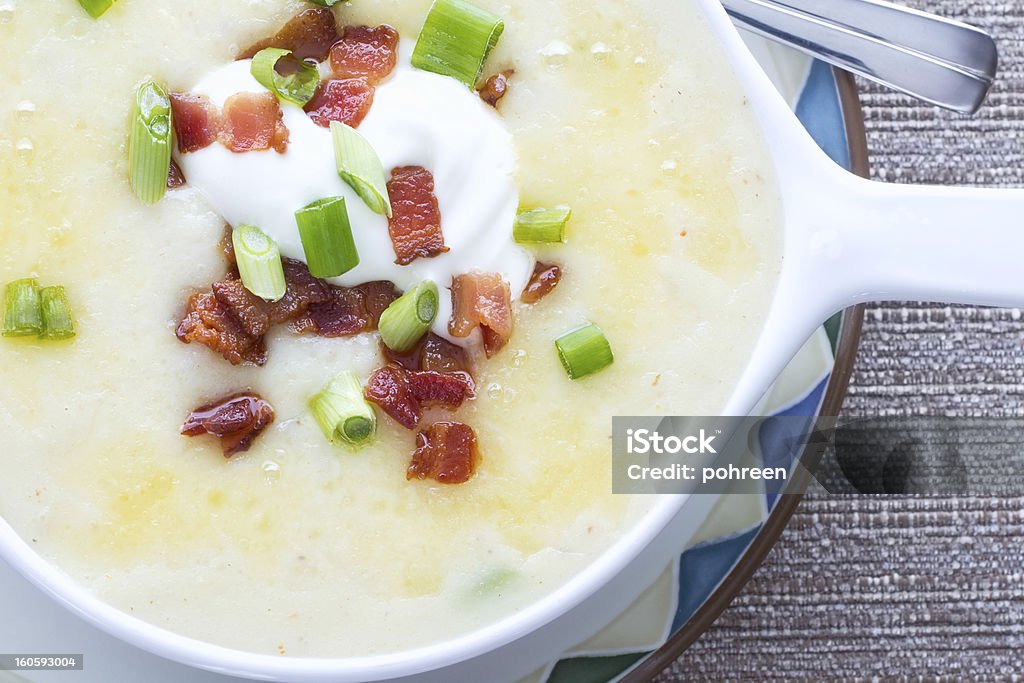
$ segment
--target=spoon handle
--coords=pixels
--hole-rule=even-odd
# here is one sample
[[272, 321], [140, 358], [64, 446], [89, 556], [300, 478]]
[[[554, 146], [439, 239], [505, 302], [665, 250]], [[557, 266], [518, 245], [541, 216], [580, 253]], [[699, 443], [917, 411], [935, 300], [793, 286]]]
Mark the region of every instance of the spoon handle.
[[964, 24], [878, 0], [722, 0], [727, 11], [737, 24], [763, 36], [785, 43], [828, 62], [939, 106], [965, 113], [974, 113], [982, 104], [994, 81], [998, 60], [995, 42], [986, 33]]

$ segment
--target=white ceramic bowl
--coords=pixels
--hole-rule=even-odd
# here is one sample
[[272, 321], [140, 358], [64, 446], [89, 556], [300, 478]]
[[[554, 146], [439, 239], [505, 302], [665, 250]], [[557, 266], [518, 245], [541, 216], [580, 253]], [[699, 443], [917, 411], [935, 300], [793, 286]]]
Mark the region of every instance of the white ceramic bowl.
[[[817, 148], [745, 47], [717, 0], [692, 0], [702, 7], [710, 30], [717, 36], [738, 76], [767, 138], [783, 197], [785, 217], [784, 264], [776, 296], [761, 339], [724, 414], [747, 415], [808, 336], [833, 313], [857, 302], [884, 299], [909, 299], [1012, 306], [1024, 303], [1024, 277], [1018, 276], [1020, 255], [1024, 253], [1024, 229], [1005, 229], [1024, 213], [1024, 192], [888, 186], [864, 181], [838, 168]], [[386, 656], [326, 659], [283, 658], [231, 650], [176, 635], [108, 606], [36, 554], [8, 525], [0, 521], [0, 556], [63, 606], [118, 638], [169, 659], [216, 672], [264, 680], [337, 683], [380, 680], [453, 681], [513, 681], [528, 675], [599, 629], [636, 599], [699, 527], [716, 500], [709, 495], [666, 497], [625, 537], [577, 577], [527, 609], [461, 638]]]

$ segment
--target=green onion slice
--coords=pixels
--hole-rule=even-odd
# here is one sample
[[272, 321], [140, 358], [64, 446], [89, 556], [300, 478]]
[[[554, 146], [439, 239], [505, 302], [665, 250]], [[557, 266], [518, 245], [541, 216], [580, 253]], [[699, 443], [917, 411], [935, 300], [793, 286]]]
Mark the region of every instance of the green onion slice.
[[249, 225], [241, 225], [232, 230], [232, 239], [238, 270], [244, 286], [251, 292], [264, 300], [277, 301], [284, 297], [287, 289], [280, 252], [276, 243], [257, 227]]
[[553, 209], [537, 209], [520, 211], [516, 218], [513, 232], [515, 241], [522, 243], [559, 243], [565, 241], [565, 228], [572, 215], [572, 209], [565, 207]]
[[15, 337], [35, 335], [40, 335], [43, 330], [43, 323], [39, 285], [37, 279], [32, 278], [13, 281], [7, 284], [5, 291], [5, 311], [2, 332], [3, 337]]
[[340, 276], [356, 267], [360, 261], [353, 236], [344, 197], [334, 197], [316, 201], [297, 211], [295, 215], [308, 266], [311, 274], [318, 278], [328, 278]]
[[324, 7], [331, 7], [344, 0], [307, 0], [315, 4]]
[[43, 326], [40, 336], [45, 339], [52, 340], [65, 340], [75, 337], [75, 331], [70, 308], [64, 287], [59, 286], [44, 287], [40, 292], [40, 298]]
[[78, 0], [80, 5], [84, 9], [94, 18], [98, 18], [106, 12], [113, 4], [115, 0]]
[[153, 205], [165, 195], [171, 159], [172, 131], [172, 114], [170, 101], [167, 91], [154, 81], [147, 81], [138, 88], [131, 116], [131, 126], [129, 142], [129, 172], [132, 189], [139, 198]]
[[[315, 64], [297, 59], [293, 56], [291, 51], [277, 48], [264, 48], [253, 57], [250, 69], [252, 75], [259, 83], [275, 94], [278, 98], [302, 107], [313, 97], [320, 82], [320, 76], [318, 68]], [[292, 73], [281, 75], [276, 68], [277, 64], [284, 58], [288, 58], [287, 67]]]
[[389, 349], [398, 353], [409, 352], [423, 336], [428, 332], [438, 313], [439, 305], [438, 286], [433, 282], [428, 280], [421, 283], [395, 301], [385, 310], [380, 319], [379, 328], [382, 340]]
[[412, 66], [439, 74], [453, 77], [471, 87], [475, 85], [482, 72], [485, 61], [503, 33], [504, 23], [500, 17], [462, 0], [435, 0], [418, 39], [412, 57]]
[[333, 443], [360, 446], [370, 441], [376, 433], [376, 415], [373, 409], [364, 398], [363, 389], [359, 381], [352, 372], [344, 372], [336, 377], [319, 393], [310, 400], [310, 408], [327, 439]]
[[615, 360], [609, 343], [602, 330], [595, 325], [589, 324], [576, 330], [569, 332], [556, 340], [555, 345], [560, 359], [570, 379], [576, 380], [595, 373], [611, 365]]
[[387, 180], [383, 166], [377, 154], [366, 138], [352, 128], [340, 122], [331, 122], [330, 129], [332, 134], [338, 175], [358, 194], [372, 211], [392, 217], [392, 211], [387, 189]]

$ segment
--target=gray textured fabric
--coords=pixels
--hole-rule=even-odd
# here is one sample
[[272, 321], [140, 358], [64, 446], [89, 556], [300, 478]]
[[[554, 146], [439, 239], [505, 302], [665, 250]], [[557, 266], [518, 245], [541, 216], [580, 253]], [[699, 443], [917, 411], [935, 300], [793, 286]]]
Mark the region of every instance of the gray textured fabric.
[[[763, 567], [719, 620], [660, 680], [667, 681], [772, 678], [826, 679], [853, 677], [1005, 676], [1024, 673], [1024, 499], [965, 499], [833, 498], [817, 493], [809, 495]], [[863, 345], [845, 410], [852, 415], [903, 414], [1024, 415], [1024, 322], [1020, 312], [907, 304], [872, 307], [868, 313]], [[861, 83], [874, 177], [891, 182], [1024, 186], [1024, 0], [916, 0], [908, 4], [973, 23], [991, 31], [999, 41], [1002, 59], [1000, 79], [985, 109], [972, 119], [945, 113], [869, 84]]]

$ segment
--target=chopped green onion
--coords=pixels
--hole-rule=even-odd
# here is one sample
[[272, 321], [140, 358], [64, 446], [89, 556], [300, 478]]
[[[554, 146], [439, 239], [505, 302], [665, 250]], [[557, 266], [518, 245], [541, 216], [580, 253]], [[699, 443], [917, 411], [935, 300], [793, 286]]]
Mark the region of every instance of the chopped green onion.
[[516, 218], [514, 226], [514, 240], [521, 243], [549, 243], [564, 242], [566, 224], [572, 216], [572, 210], [568, 208], [558, 208], [554, 209], [539, 209], [520, 211]]
[[40, 296], [43, 326], [40, 338], [54, 340], [63, 340], [73, 338], [76, 334], [64, 287], [60, 286], [52, 286], [41, 289]]
[[166, 90], [154, 81], [147, 81], [138, 88], [131, 116], [131, 127], [129, 143], [129, 172], [132, 189], [141, 200], [153, 205], [165, 195], [171, 159], [172, 115], [170, 100]]
[[383, 166], [377, 154], [368, 141], [354, 129], [340, 122], [331, 122], [330, 126], [334, 147], [337, 170], [339, 175], [375, 213], [393, 216], [387, 189], [387, 180]]
[[500, 17], [462, 0], [435, 0], [422, 29], [412, 56], [412, 66], [425, 70], [453, 77], [471, 87], [475, 85], [482, 72], [485, 61], [503, 33], [504, 23]]
[[570, 379], [575, 380], [595, 373], [611, 365], [615, 360], [609, 343], [602, 330], [592, 323], [566, 334], [559, 338], [555, 342], [558, 355]]
[[108, 10], [113, 4], [115, 0], [78, 0], [80, 5], [94, 18], [98, 18]]
[[[253, 77], [262, 85], [275, 94], [278, 98], [302, 107], [313, 97], [320, 82], [320, 74], [316, 64], [300, 60], [292, 56], [292, 51], [276, 48], [265, 48], [257, 53], [252, 60], [250, 70]], [[295, 70], [288, 75], [282, 75], [276, 69], [277, 62], [289, 56], [288, 63], [289, 69]]]
[[287, 289], [280, 252], [276, 243], [257, 227], [249, 225], [241, 225], [232, 230], [232, 241], [238, 269], [243, 284], [251, 292], [264, 300], [277, 301], [284, 297]]
[[296, 212], [295, 215], [309, 270], [314, 277], [321, 278], [337, 277], [355, 268], [360, 262], [353, 236], [344, 197], [335, 197], [316, 201]]
[[43, 321], [40, 300], [40, 288], [37, 280], [32, 278], [13, 281], [7, 284], [5, 292], [5, 312], [2, 333], [3, 337], [16, 337], [34, 335], [40, 335], [43, 330]]
[[382, 340], [389, 349], [398, 353], [409, 352], [429, 330], [437, 315], [439, 307], [438, 287], [435, 283], [429, 280], [421, 283], [395, 301], [385, 310], [380, 319], [379, 328]]
[[319, 393], [310, 400], [310, 407], [315, 418], [326, 437], [330, 442], [359, 446], [371, 440], [376, 431], [376, 415], [373, 409], [364, 398], [363, 389], [359, 381], [352, 372], [344, 372], [336, 377]]
[[323, 7], [331, 7], [343, 0], [308, 0], [308, 1]]

